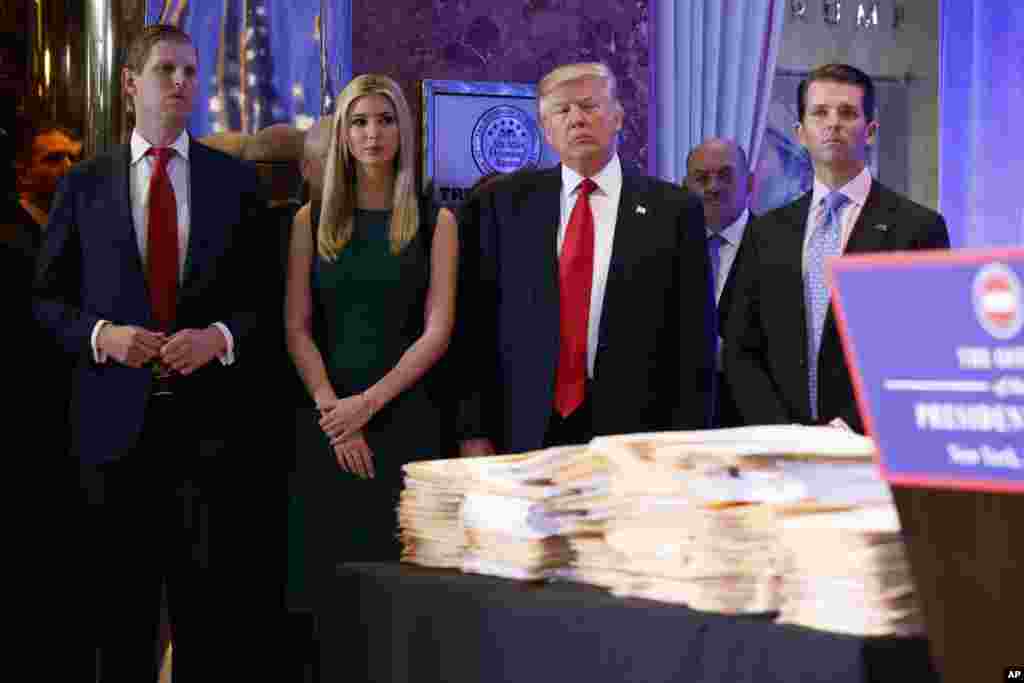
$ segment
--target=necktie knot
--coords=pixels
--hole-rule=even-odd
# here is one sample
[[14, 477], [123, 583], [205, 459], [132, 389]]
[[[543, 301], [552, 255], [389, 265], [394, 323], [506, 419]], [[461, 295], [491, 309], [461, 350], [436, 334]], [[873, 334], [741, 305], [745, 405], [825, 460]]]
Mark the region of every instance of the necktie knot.
[[176, 150], [170, 147], [160, 147], [152, 146], [147, 152], [148, 155], [154, 157], [158, 167], [165, 167]]
[[823, 205], [827, 214], [833, 215], [844, 207], [850, 200], [846, 195], [838, 191], [833, 191], [823, 199]]
[[588, 197], [598, 186], [591, 178], [584, 178], [578, 186], [579, 194], [584, 197]]

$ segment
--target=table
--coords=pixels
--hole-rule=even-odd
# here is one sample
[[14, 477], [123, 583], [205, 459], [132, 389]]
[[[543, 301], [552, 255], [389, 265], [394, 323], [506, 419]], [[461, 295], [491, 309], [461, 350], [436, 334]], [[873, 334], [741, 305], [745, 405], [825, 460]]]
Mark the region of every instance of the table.
[[638, 599], [617, 598], [595, 587], [568, 583], [527, 583], [394, 563], [390, 564], [344, 564], [337, 567], [335, 589], [319, 610], [323, 681], [461, 682], [630, 681], [642, 682], [729, 683], [873, 682], [938, 681], [929, 661], [927, 643], [924, 639], [861, 638], [772, 623], [770, 615], [737, 617], [693, 611], [685, 607]]

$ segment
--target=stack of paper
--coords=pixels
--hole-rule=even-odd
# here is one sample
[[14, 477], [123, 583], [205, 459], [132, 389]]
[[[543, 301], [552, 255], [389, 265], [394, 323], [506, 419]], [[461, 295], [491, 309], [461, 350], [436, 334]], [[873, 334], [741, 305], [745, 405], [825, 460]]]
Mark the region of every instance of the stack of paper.
[[[833, 428], [768, 427], [612, 437], [595, 440], [590, 447], [608, 459], [610, 474], [610, 505], [612, 512], [604, 539], [619, 561], [613, 571], [605, 571], [604, 582], [614, 593], [682, 603], [698, 609], [731, 613], [771, 611], [779, 607], [780, 550], [775, 512], [776, 506], [791, 506], [813, 498], [812, 487], [800, 477], [835, 462], [857, 463], [873, 456], [871, 441]], [[830, 477], [820, 476], [816, 486], [820, 489]]]
[[923, 633], [923, 616], [920, 611], [895, 508], [891, 505], [852, 508], [840, 512], [791, 511], [780, 519], [780, 542], [784, 552], [784, 570], [782, 574], [780, 621], [826, 630], [865, 636], [900, 635], [915, 635]]
[[558, 573], [558, 577], [605, 586], [605, 570], [615, 568], [621, 559], [605, 542], [605, 527], [610, 515], [608, 462], [601, 454], [587, 448], [576, 453], [556, 469], [552, 477], [560, 492], [548, 502], [548, 510], [560, 520], [561, 532], [567, 539], [571, 553], [570, 564]]
[[427, 566], [460, 568], [465, 571], [525, 579], [545, 578], [568, 564], [570, 553], [562, 525], [576, 520], [549, 510], [549, 502], [565, 490], [552, 480], [553, 471], [585, 448], [576, 447], [545, 450], [523, 454], [466, 459], [438, 460], [410, 463], [404, 466], [405, 484], [399, 507], [400, 533], [403, 547], [402, 560]]
[[919, 633], [921, 621], [890, 492], [878, 474], [871, 440], [831, 427], [771, 426], [716, 430], [599, 437], [587, 446], [548, 449], [519, 455], [409, 463], [399, 511], [404, 561], [526, 580], [563, 576], [609, 588], [615, 594], [686, 604], [697, 609], [730, 613], [779, 611], [785, 621], [823, 629], [866, 635]]
[[463, 501], [461, 515], [467, 538], [467, 546], [462, 565], [463, 571], [528, 580], [548, 578], [569, 563], [570, 549], [564, 532], [568, 530], [566, 523], [571, 521], [551, 509], [550, 502], [566, 491], [553, 480], [554, 472], [585, 449], [581, 447], [547, 449], [511, 457], [482, 460], [473, 468], [473, 477]]
[[611, 523], [606, 537], [608, 545], [627, 558], [620, 580], [611, 586], [612, 593], [686, 604], [693, 608], [730, 613], [771, 611], [777, 607], [777, 549], [774, 522], [770, 509], [762, 505], [712, 506], [684, 502], [653, 501], [647, 504], [637, 501], [623, 507], [622, 514]]
[[460, 568], [467, 542], [461, 519], [461, 508], [469, 476], [469, 461], [453, 460], [437, 460], [409, 463], [403, 466], [405, 485], [401, 493], [398, 510], [399, 534], [402, 546], [401, 561], [432, 567]]
[[524, 456], [494, 456], [490, 457], [411, 462], [403, 466], [404, 487], [401, 493], [398, 511], [400, 539], [403, 547], [401, 560], [426, 566], [461, 568], [468, 542], [462, 518], [463, 503], [468, 491], [479, 487], [479, 473], [486, 466], [497, 464], [513, 464], [522, 460]]

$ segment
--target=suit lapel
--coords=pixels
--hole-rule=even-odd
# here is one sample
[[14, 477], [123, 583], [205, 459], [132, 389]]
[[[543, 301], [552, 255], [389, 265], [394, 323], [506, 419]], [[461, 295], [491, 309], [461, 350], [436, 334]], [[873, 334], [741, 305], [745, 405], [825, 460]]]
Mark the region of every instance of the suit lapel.
[[799, 306], [794, 308], [798, 312], [798, 319], [793, 322], [798, 323], [802, 353], [806, 353], [807, 343], [807, 318], [803, 272], [803, 256], [806, 225], [810, 209], [811, 195], [809, 191], [795, 202], [781, 209], [782, 226], [777, 235], [773, 235], [767, 239], [767, 243], [776, 245], [784, 257], [784, 261], [790, 263], [793, 276], [777, 283], [766, 283], [766, 286], [782, 288], [780, 300], [799, 302]]
[[[741, 268], [747, 252], [747, 234], [748, 227], [745, 227], [743, 235], [740, 241], [720, 297], [718, 303], [719, 324], [720, 330], [726, 329], [728, 313], [733, 297], [733, 293], [739, 276], [737, 274]], [[747, 226], [754, 222], [756, 216], [751, 212], [747, 222]]]
[[871, 189], [854, 227], [845, 249], [844, 253], [857, 253], [884, 251], [889, 228], [888, 223], [888, 210], [884, 203], [880, 186], [876, 180], [872, 180]]
[[545, 243], [543, 250], [546, 259], [545, 270], [553, 276], [543, 280], [552, 286], [555, 293], [555, 300], [558, 300], [559, 257], [558, 248], [558, 234], [561, 217], [561, 194], [562, 190], [561, 165], [559, 165], [544, 174], [540, 181], [540, 190], [537, 194], [539, 199], [527, 210], [528, 219], [541, 227], [540, 233]]
[[[557, 238], [560, 221], [561, 165], [538, 173], [527, 194], [516, 196], [514, 207], [500, 207], [503, 211], [519, 208], [518, 212], [510, 212], [515, 228], [508, 233], [507, 238], [516, 240], [508, 246], [523, 257], [523, 263], [536, 262], [537, 255], [541, 255], [542, 262], [537, 265], [540, 277], [535, 279], [536, 284], [531, 293], [531, 300], [535, 303], [542, 303], [545, 310], [552, 310], [557, 324], [559, 313], [559, 272]], [[547, 302], [552, 302], [552, 307], [547, 306]]]
[[[843, 253], [851, 254], [877, 252], [885, 250], [887, 237], [889, 228], [887, 222], [888, 211], [884, 204], [878, 181], [873, 180], [869, 194], [854, 226]], [[825, 337], [836, 335], [834, 313], [830, 305], [826, 317], [822, 345], [824, 346]]]
[[[179, 302], [188, 285], [195, 280], [205, 264], [209, 249], [208, 241], [212, 235], [210, 221], [216, 219], [209, 209], [217, 206], [218, 179], [212, 176], [209, 164], [205, 163], [207, 152], [205, 148], [194, 140], [190, 138], [189, 161], [189, 234], [182, 280], [179, 290]], [[201, 212], [197, 207], [206, 207]]]
[[763, 251], [776, 255], [768, 259], [783, 267], [773, 269], [778, 273], [778, 277], [761, 285], [766, 289], [761, 296], [774, 289], [771, 299], [780, 305], [778, 318], [786, 321], [783, 327], [792, 329], [792, 340], [797, 343], [788, 353], [793, 353], [792, 375], [780, 379], [788, 386], [785, 393], [794, 397], [802, 397], [804, 415], [809, 418], [810, 410], [806, 364], [808, 344], [806, 299], [803, 272], [803, 256], [806, 228], [811, 202], [811, 191], [807, 193], [794, 202], [779, 210], [779, 222], [777, 231], [759, 241], [758, 245]]
[[[872, 180], [871, 189], [859, 216], [855, 224], [843, 253], [852, 254], [878, 252], [886, 250], [886, 242], [890, 227], [889, 209], [886, 205], [880, 185], [877, 180]], [[822, 334], [821, 355], [831, 354], [834, 347], [839, 350], [839, 341], [833, 307], [829, 305]]]
[[630, 262], [629, 250], [632, 237], [641, 233], [638, 229], [638, 220], [637, 207], [643, 204], [643, 189], [637, 177], [623, 168], [622, 186], [615, 221], [615, 227], [602, 307], [602, 311], [598, 334], [598, 352], [607, 340], [608, 321], [610, 317], [609, 309], [614, 309], [615, 296], [623, 288], [627, 270], [625, 265]]
[[114, 220], [112, 224], [116, 226], [127, 268], [125, 281], [135, 278], [145, 295], [147, 318], [152, 322], [152, 311], [149, 304], [150, 299], [143, 261], [140, 253], [137, 231], [145, 228], [145, 226], [135, 226], [131, 200], [131, 145], [123, 145], [113, 160], [113, 169], [111, 175], [111, 184], [109, 196], [113, 197]]

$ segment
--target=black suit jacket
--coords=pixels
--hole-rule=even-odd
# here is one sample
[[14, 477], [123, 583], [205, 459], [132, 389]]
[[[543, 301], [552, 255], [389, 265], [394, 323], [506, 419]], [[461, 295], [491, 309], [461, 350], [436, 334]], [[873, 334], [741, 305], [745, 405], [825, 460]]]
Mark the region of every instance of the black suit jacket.
[[[737, 284], [741, 278], [741, 272], [749, 258], [750, 249], [746, 246], [749, 241], [746, 237], [749, 226], [756, 217], [752, 212], [748, 219], [748, 225], [741, 240], [718, 302], [717, 310], [719, 318], [718, 322], [719, 334], [724, 344], [730, 309], [736, 297]], [[715, 427], [728, 427], [741, 426], [743, 422], [731, 390], [720, 374], [717, 386], [717, 400], [715, 422]]]
[[[750, 251], [729, 313], [725, 347], [725, 377], [745, 424], [811, 423], [807, 366], [806, 316], [802, 267], [803, 244], [811, 197], [810, 192], [793, 203], [768, 213], [749, 224], [745, 241]], [[949, 236], [942, 216], [895, 193], [876, 181], [872, 181], [871, 190], [843, 253], [949, 248]], [[827, 423], [838, 416], [858, 432], [864, 432], [831, 307], [825, 321], [819, 356], [818, 423]]]
[[[83, 463], [96, 464], [120, 458], [135, 446], [142, 430], [152, 379], [151, 370], [130, 368], [111, 361], [99, 365], [92, 359], [91, 334], [99, 319], [156, 329], [132, 217], [129, 178], [130, 148], [126, 145], [73, 167], [60, 182], [40, 257], [34, 289], [34, 311], [37, 319], [73, 358], [70, 411], [71, 450]], [[239, 363], [226, 368], [216, 359], [189, 377], [178, 380], [176, 390], [190, 415], [189, 426], [201, 435], [223, 436], [231, 425], [230, 415], [242, 392], [232, 391], [257, 318], [256, 280], [249, 275], [249, 260], [259, 250], [246, 248], [245, 241], [257, 235], [260, 206], [256, 170], [191, 139], [189, 154], [190, 192], [190, 229], [184, 277], [178, 291], [177, 328], [203, 328], [220, 321], [230, 329]]]
[[[600, 325], [594, 376], [589, 390], [596, 434], [708, 427], [713, 411], [715, 311], [700, 203], [679, 187], [647, 177], [625, 171]], [[462, 209], [460, 230], [476, 235], [479, 246], [476, 258], [468, 258], [476, 270], [461, 294], [462, 315], [468, 316], [460, 349], [463, 380], [467, 383], [469, 398], [463, 402], [461, 438], [490, 437], [500, 451], [519, 452], [541, 447], [553, 408], [554, 384], [559, 348], [559, 308], [557, 240], [560, 213], [561, 167], [508, 177], [471, 199]]]

